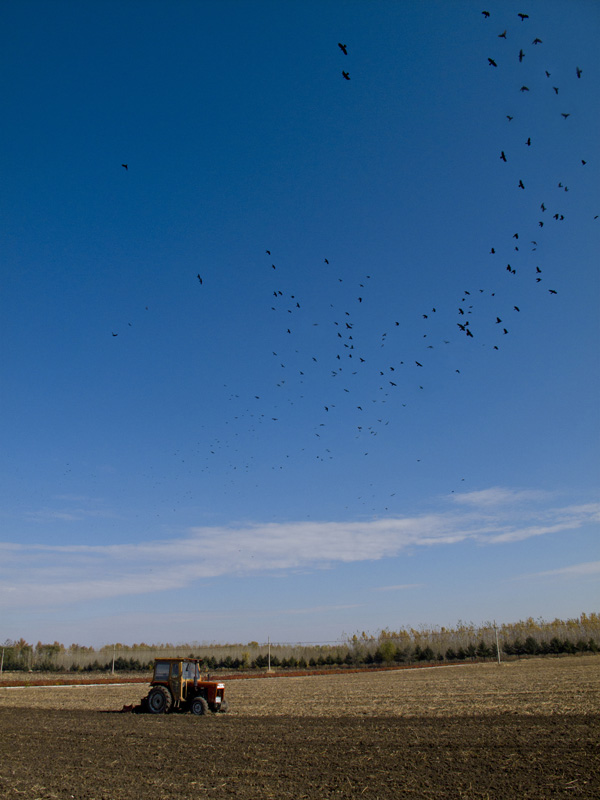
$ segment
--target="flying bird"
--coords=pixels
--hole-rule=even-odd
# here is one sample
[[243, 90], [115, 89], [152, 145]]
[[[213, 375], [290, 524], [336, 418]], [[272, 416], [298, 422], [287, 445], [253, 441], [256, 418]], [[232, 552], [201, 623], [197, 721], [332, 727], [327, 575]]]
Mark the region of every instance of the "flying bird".
[[499, 34], [498, 37], [499, 38], [507, 38], [507, 31], [505, 30], [504, 29], [503, 33]]
[[341, 49], [345, 56], [346, 54], [347, 56], [347, 45], [340, 43], [338, 43], [338, 47]]
[[122, 167], [126, 170], [128, 170], [128, 165], [126, 164], [121, 164]]
[[581, 78], [582, 71], [578, 66], [576, 69], [577, 78]]
[[521, 49], [519, 53], [519, 62], [523, 62], [522, 61], [525, 55], [524, 51]]
[[490, 17], [490, 12], [488, 11], [482, 11], [481, 13], [486, 19]]
[[523, 183], [522, 180], [519, 180], [519, 188], [525, 189], [523, 188], [525, 188]]
[[197, 277], [201, 285], [202, 285], [203, 282], [201, 277], [199, 273], [197, 276]]
[[529, 18], [529, 15], [527, 14], [522, 13], [518, 13], [519, 18], [520, 16], [521, 21], [523, 21], [528, 18]]
[[559, 90], [558, 87], [553, 87], [553, 89], [555, 92], [555, 94], [558, 94]]
[[561, 113], [562, 116], [566, 119], [567, 119], [569, 115], [570, 117], [570, 113]]
[[491, 58], [488, 57], [489, 66], [490, 65], [496, 67], [497, 67], [497, 63]]
[[557, 294], [557, 291], [552, 289], [548, 289], [549, 293], [553, 294]]
[[522, 92], [529, 91], [529, 88], [525, 85], [520, 88], [521, 93]]
[[507, 160], [504, 151], [501, 151], [500, 159], [504, 161], [505, 163]]
[[543, 43], [542, 40], [536, 37], [533, 41], [532, 44], [535, 45], [542, 43]]
[[348, 72], [342, 71], [343, 76], [346, 80], [350, 80], [350, 77]]
[[509, 115], [506, 115], [508, 120], [511, 121], [512, 121], [514, 117]]

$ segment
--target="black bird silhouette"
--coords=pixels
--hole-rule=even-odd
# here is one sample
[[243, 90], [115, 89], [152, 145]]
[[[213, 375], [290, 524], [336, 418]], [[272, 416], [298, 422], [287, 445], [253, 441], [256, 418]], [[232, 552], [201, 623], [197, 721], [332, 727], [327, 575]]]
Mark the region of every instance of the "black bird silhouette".
[[346, 80], [350, 80], [350, 77], [348, 72], [342, 71], [343, 76]]
[[490, 12], [488, 11], [482, 11], [482, 16], [483, 14], [485, 18], [489, 18], [490, 16]]
[[507, 38], [507, 31], [505, 30], [504, 29], [503, 33], [499, 34], [498, 37], [499, 38]]
[[526, 145], [529, 146], [531, 146], [531, 139], [530, 136], [526, 142]]
[[508, 120], [511, 121], [512, 121], [514, 117], [509, 115], [506, 115]]
[[197, 276], [197, 277], [201, 285], [202, 285], [203, 282], [201, 277], [199, 273]]
[[421, 367], [423, 366], [420, 362], [416, 361], [415, 360], [415, 364], [418, 366]]
[[523, 188], [525, 188], [523, 183], [522, 180], [519, 180], [519, 188], [525, 189]]
[[490, 65], [496, 67], [497, 67], [497, 63], [491, 58], [488, 57], [489, 66]]
[[121, 164], [121, 166], [127, 170], [128, 170], [128, 165], [126, 164]]
[[521, 49], [519, 53], [519, 62], [523, 62], [522, 61], [525, 55], [524, 51]]
[[112, 336], [114, 337], [118, 336], [118, 333], [116, 333], [112, 332]]
[[522, 13], [518, 13], [518, 15], [521, 19], [521, 21], [523, 21], [528, 18], [529, 18], [529, 15], [527, 14]]
[[501, 151], [500, 159], [504, 161], [505, 163], [507, 160], [504, 151]]
[[581, 78], [582, 71], [578, 66], [576, 69], [577, 78]]
[[271, 253], [271, 251], [270, 250], [266, 250], [266, 253], [270, 255]]
[[347, 55], [347, 45], [340, 43], [338, 43], [338, 47], [342, 50], [345, 55]]
[[549, 293], [553, 294], [557, 294], [557, 291], [552, 289], [548, 289]]
[[557, 95], [559, 91], [558, 87], [553, 87], [553, 91], [554, 90]]
[[522, 92], [529, 91], [529, 88], [525, 85], [520, 88], [521, 93]]
[[570, 117], [570, 113], [561, 113], [562, 116], [566, 119], [567, 119], [569, 115]]
[[533, 41], [532, 44], [535, 45], [542, 43], [543, 43], [542, 40], [536, 37]]

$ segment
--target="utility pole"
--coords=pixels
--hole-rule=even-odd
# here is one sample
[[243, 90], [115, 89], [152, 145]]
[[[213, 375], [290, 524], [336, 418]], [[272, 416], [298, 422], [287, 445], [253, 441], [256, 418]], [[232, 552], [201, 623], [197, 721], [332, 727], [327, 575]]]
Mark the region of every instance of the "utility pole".
[[496, 644], [497, 654], [497, 662], [499, 666], [501, 662], [500, 650], [499, 645], [498, 632], [497, 627], [495, 621], [494, 622], [494, 627]]
[[113, 652], [112, 665], [111, 674], [114, 675], [115, 673], [115, 659], [116, 645], [113, 645]]
[[267, 671], [271, 673], [271, 654], [270, 637], [268, 637], [268, 664]]
[[0, 674], [2, 674], [3, 670], [4, 652], [5, 648], [3, 646], [2, 651], [2, 652], [0, 660]]

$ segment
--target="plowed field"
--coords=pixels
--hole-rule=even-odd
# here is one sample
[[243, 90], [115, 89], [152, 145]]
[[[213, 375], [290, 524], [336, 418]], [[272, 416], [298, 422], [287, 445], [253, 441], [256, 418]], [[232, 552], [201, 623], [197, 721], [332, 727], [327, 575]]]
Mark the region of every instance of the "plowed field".
[[600, 658], [592, 656], [518, 662], [500, 667], [489, 664], [427, 670], [232, 681], [226, 684], [231, 713], [198, 718], [187, 714], [160, 717], [116, 713], [124, 703], [137, 702], [145, 689], [139, 685], [118, 686], [0, 689], [0, 797], [72, 800], [179, 800], [190, 798], [241, 798], [245, 800], [347, 798], [600, 798]]

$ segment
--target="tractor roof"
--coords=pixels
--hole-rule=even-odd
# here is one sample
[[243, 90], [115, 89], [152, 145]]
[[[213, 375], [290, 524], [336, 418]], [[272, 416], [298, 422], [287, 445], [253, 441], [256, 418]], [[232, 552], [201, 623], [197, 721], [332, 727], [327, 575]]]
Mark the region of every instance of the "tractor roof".
[[156, 662], [191, 662], [189, 661], [198, 663], [199, 659], [192, 657], [158, 657], [153, 660]]

